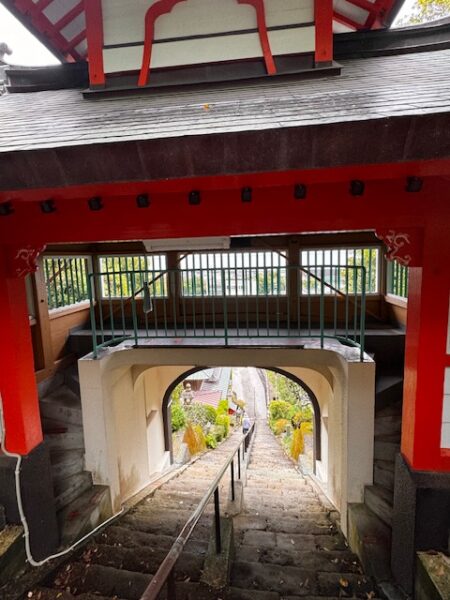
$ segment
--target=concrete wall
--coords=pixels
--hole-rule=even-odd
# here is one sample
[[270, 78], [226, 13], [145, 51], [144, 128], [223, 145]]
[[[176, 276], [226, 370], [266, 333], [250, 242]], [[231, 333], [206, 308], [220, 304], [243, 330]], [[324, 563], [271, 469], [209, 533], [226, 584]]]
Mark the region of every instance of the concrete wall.
[[135, 349], [125, 347], [107, 350], [97, 361], [87, 356], [79, 361], [86, 446], [86, 467], [94, 472], [95, 482], [110, 485], [116, 507], [147, 484], [153, 476], [167, 467], [167, 455], [164, 442], [162, 403], [166, 390], [175, 379], [195, 366], [235, 366], [278, 367], [304, 381], [317, 397], [321, 409], [322, 457], [317, 464], [317, 473], [326, 494], [341, 512], [342, 525], [345, 532], [347, 503], [363, 501], [364, 486], [372, 483], [373, 459], [374, 395], [375, 364], [369, 360], [361, 364], [345, 353], [316, 349], [187, 349], [183, 348]]
[[127, 364], [111, 369], [105, 360], [96, 361], [82, 358], [79, 362], [80, 380], [86, 450], [86, 468], [93, 473], [94, 483], [110, 485], [115, 510], [119, 509], [122, 502], [130, 498], [144, 487], [170, 464], [169, 453], [165, 448], [162, 407], [162, 401], [167, 387], [186, 367], [175, 368], [162, 366], [144, 367], [140, 365]]

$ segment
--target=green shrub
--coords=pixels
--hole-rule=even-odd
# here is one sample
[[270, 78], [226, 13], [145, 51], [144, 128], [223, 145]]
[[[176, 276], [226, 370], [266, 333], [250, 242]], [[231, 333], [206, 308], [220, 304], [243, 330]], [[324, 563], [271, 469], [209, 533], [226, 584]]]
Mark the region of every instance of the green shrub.
[[280, 419], [271, 424], [272, 429], [275, 434], [276, 435], [280, 435], [283, 433], [285, 433], [286, 429], [290, 423], [290, 421], [286, 419]]
[[221, 425], [215, 425], [210, 429], [210, 434], [213, 435], [217, 442], [219, 443], [224, 439], [225, 435], [225, 427]]
[[204, 405], [205, 411], [205, 415], [209, 423], [214, 424], [217, 416], [217, 412], [215, 408], [214, 407], [209, 405]]
[[269, 406], [270, 418], [272, 421], [276, 421], [280, 419], [290, 419], [295, 409], [290, 403], [284, 401], [278, 400], [270, 402]]
[[180, 404], [173, 404], [171, 408], [171, 418], [172, 432], [176, 432], [183, 428], [186, 424], [186, 417], [185, 412]]
[[206, 442], [206, 446], [211, 449], [215, 449], [216, 448], [218, 444], [218, 440], [217, 440], [215, 435], [211, 433], [210, 433], [206, 436], [205, 440]]
[[218, 414], [216, 418], [216, 425], [222, 426], [224, 429], [224, 437], [227, 437], [229, 433], [230, 423], [230, 418], [228, 415], [222, 414]]
[[217, 410], [217, 415], [228, 415], [228, 410], [229, 406], [228, 404], [228, 400], [224, 399], [219, 402]]
[[204, 430], [208, 424], [214, 424], [216, 417], [216, 412], [214, 408], [210, 406], [199, 403], [193, 403], [193, 404], [184, 408], [187, 419], [194, 424], [199, 424]]

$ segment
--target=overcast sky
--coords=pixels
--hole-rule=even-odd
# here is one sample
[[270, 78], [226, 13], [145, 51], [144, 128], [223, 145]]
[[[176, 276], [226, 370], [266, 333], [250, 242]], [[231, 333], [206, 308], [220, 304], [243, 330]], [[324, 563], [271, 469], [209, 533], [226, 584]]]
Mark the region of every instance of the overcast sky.
[[[13, 51], [12, 55], [6, 57], [8, 62], [21, 65], [34, 66], [53, 64], [57, 64], [58, 60], [39, 42], [25, 29], [18, 20], [14, 17], [0, 4], [0, 42], [6, 42]], [[409, 14], [416, 1], [417, 0], [407, 0], [404, 7], [399, 16], [401, 18]]]

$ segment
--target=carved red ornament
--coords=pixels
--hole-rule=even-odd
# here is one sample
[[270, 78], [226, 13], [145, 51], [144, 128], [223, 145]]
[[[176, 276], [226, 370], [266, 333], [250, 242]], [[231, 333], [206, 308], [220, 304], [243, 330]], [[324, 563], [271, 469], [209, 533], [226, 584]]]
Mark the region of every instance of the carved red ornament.
[[[164, 14], [169, 14], [178, 3], [188, 1], [186, 0], [159, 0], [148, 9], [145, 18], [145, 32], [143, 56], [142, 65], [138, 81], [140, 87], [147, 85], [149, 79], [151, 60], [155, 31], [155, 23], [158, 18]], [[268, 75], [272, 75], [276, 73], [276, 68], [273, 56], [271, 51], [267, 28], [265, 13], [264, 0], [236, 0], [240, 4], [248, 4], [254, 7], [256, 12], [259, 36]]]
[[385, 243], [387, 250], [385, 257], [388, 261], [394, 261], [401, 265], [409, 267], [416, 266], [420, 266], [422, 261], [422, 233], [417, 229], [407, 229], [397, 230], [392, 229], [388, 230], [377, 230], [376, 235], [380, 239]]
[[11, 276], [20, 278], [37, 271], [37, 259], [44, 250], [45, 246], [34, 247], [30, 246], [24, 246], [22, 247], [11, 249], [10, 255], [9, 268]]

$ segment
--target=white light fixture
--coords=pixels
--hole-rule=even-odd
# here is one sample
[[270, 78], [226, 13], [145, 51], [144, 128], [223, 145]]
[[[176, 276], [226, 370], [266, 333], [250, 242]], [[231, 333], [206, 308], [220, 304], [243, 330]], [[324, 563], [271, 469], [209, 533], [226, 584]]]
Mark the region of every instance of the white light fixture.
[[143, 240], [144, 247], [148, 253], [164, 251], [204, 250], [225, 250], [230, 248], [230, 237], [204, 237], [202, 238], [173, 238], [165, 239]]

